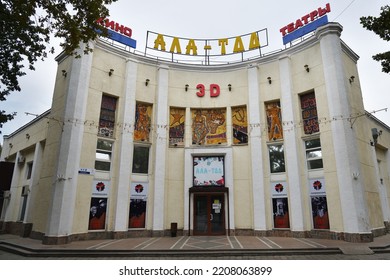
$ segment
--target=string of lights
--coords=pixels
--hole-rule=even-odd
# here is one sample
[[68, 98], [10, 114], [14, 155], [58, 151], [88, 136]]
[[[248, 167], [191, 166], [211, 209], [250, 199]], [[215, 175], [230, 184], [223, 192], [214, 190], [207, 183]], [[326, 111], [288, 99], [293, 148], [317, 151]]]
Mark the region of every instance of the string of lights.
[[[357, 112], [346, 116], [342, 115], [338, 116], [317, 118], [318, 125], [324, 125], [329, 124], [333, 122], [340, 121], [348, 121], [352, 129], [355, 121], [359, 118], [365, 116], [369, 116], [377, 113], [381, 111], [387, 111], [387, 108], [382, 108], [384, 109], [375, 110], [371, 112]], [[73, 126], [81, 125], [86, 127], [90, 129], [96, 130], [96, 134], [100, 134], [98, 132], [100, 127], [99, 125], [99, 121], [95, 120], [89, 120], [73, 119], [65, 118], [67, 119], [62, 119], [55, 117], [49, 115], [44, 117], [45, 119], [59, 123], [62, 127], [66, 125], [75, 125]], [[288, 133], [298, 129], [302, 129], [305, 125], [304, 121], [288, 121], [282, 121], [281, 123], [282, 127], [280, 129], [284, 132]], [[248, 129], [248, 136], [250, 137], [254, 129], [260, 129], [261, 133], [259, 137], [264, 137], [268, 134], [269, 128], [268, 122], [263, 122], [259, 123], [251, 123], [247, 125]], [[137, 125], [133, 123], [129, 123], [115, 122], [115, 128], [122, 131], [122, 133], [127, 133], [134, 134], [134, 130], [136, 130]], [[168, 131], [169, 133], [170, 125], [166, 124], [150, 124], [148, 127], [149, 132], [157, 132], [162, 129]], [[27, 115], [36, 117], [40, 117], [40, 115], [32, 113], [26, 112], [24, 113]], [[159, 137], [157, 133], [156, 137]]]

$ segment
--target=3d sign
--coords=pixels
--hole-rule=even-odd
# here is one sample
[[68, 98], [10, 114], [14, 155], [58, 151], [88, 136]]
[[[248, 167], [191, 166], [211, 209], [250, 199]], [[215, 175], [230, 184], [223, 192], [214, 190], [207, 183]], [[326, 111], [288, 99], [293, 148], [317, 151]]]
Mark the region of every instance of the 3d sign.
[[128, 27], [115, 22], [108, 19], [100, 18], [96, 21], [96, 22], [106, 28], [108, 33], [108, 38], [133, 48], [136, 48], [136, 40], [135, 40], [131, 38], [132, 34], [132, 29]]
[[283, 42], [285, 45], [290, 42], [303, 36], [315, 30], [319, 27], [328, 23], [328, 17], [325, 15], [331, 11], [330, 4], [328, 3], [325, 8], [319, 8], [305, 15], [293, 22], [281, 28], [280, 31], [283, 37]]
[[[220, 86], [217, 84], [210, 84], [210, 97], [218, 97], [220, 94]], [[196, 92], [196, 93], [198, 97], [202, 97], [205, 96], [205, 85], [203, 84], [198, 84], [195, 88], [200, 91]]]

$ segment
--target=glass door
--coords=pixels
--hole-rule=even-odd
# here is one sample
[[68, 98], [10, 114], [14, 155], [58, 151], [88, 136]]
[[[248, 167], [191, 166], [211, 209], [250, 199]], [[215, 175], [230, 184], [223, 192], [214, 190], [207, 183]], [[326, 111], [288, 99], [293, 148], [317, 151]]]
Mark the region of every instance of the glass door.
[[208, 234], [209, 220], [210, 215], [207, 205], [208, 207], [208, 196], [206, 195], [199, 195], [195, 194], [194, 197], [194, 234], [201, 235], [206, 235]]
[[225, 225], [223, 201], [224, 201], [224, 196], [223, 194], [219, 194], [217, 195], [211, 195], [210, 198], [211, 209], [210, 210], [210, 232], [208, 232], [212, 235], [224, 235], [225, 233]]
[[224, 208], [224, 194], [194, 194], [194, 235], [225, 235], [226, 233], [225, 223]]

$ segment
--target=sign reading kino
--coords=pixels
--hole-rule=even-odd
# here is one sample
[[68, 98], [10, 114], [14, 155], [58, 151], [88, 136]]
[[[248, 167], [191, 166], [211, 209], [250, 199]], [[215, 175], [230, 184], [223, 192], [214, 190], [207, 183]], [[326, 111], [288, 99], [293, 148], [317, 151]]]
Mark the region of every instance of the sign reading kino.
[[199, 39], [183, 38], [156, 33], [148, 30], [146, 48], [178, 55], [205, 56], [219, 56], [244, 53], [245, 52], [257, 50], [260, 51], [260, 49], [268, 45], [268, 37], [267, 28], [247, 34], [228, 38], [214, 39]]

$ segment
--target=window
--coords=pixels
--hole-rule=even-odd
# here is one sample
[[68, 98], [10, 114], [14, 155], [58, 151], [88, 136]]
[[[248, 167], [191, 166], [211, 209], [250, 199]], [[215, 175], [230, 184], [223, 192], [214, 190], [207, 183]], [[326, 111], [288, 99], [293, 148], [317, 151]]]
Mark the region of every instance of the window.
[[27, 172], [26, 179], [29, 180], [31, 179], [33, 166], [33, 162], [28, 162], [27, 165]]
[[311, 139], [313, 140], [309, 140], [305, 141], [306, 157], [307, 162], [307, 166], [309, 170], [323, 168], [322, 153], [320, 139]]
[[285, 166], [284, 149], [283, 144], [280, 144], [276, 145], [270, 145], [268, 146], [269, 152], [270, 168], [270, 172], [273, 173], [278, 173], [285, 172]]
[[29, 187], [30, 186], [26, 185], [24, 187], [23, 185], [21, 196], [20, 214], [20, 218], [19, 221], [23, 221], [25, 217], [27, 206], [27, 199], [29, 191]]
[[115, 121], [115, 114], [116, 108], [117, 98], [105, 95], [103, 95], [101, 105], [100, 115], [99, 122], [99, 127], [98, 134], [101, 136], [109, 137], [113, 137], [114, 133]]
[[95, 164], [95, 168], [96, 170], [105, 171], [110, 171], [111, 167], [112, 146], [113, 143], [111, 142], [99, 139], [97, 142], [96, 157]]
[[147, 146], [134, 146], [133, 160], [132, 173], [148, 174], [149, 162], [149, 147]]

